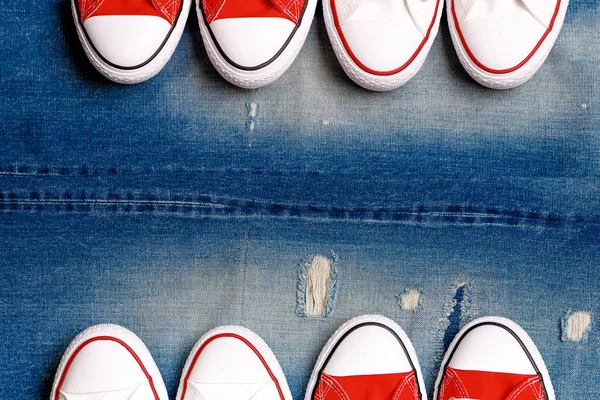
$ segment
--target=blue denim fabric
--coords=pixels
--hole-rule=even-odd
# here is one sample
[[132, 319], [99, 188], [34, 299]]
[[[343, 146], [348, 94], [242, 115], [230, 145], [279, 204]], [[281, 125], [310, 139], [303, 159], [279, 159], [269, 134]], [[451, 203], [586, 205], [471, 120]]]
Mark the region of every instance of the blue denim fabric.
[[[380, 313], [395, 319], [413, 339], [430, 390], [445, 346], [467, 320], [490, 314], [511, 317], [530, 333], [547, 362], [559, 399], [594, 399], [600, 394], [600, 101], [600, 1], [572, 0], [562, 33], [544, 66], [528, 84], [503, 93], [477, 86], [459, 66], [445, 21], [421, 72], [403, 88], [387, 93], [370, 93], [355, 86], [345, 76], [330, 47], [320, 11], [298, 60], [277, 83], [249, 92], [224, 83], [207, 60], [193, 12], [175, 56], [159, 76], [143, 84], [127, 87], [106, 82], [89, 64], [77, 39], [68, 1], [31, 2], [0, 0], [0, 279], [0, 399], [46, 399], [60, 356], [73, 336], [93, 323], [120, 323], [140, 335], [154, 355], [173, 397], [187, 353], [200, 335], [218, 324], [241, 324], [256, 331], [271, 345], [287, 374], [294, 398], [301, 400], [313, 362], [328, 336], [346, 319], [364, 313]], [[314, 253], [329, 255], [332, 250], [338, 256], [337, 296], [329, 319], [304, 318], [297, 315], [297, 269]], [[593, 323], [587, 337], [578, 342], [561, 341], [563, 318], [571, 311], [590, 311]], [[414, 313], [401, 309], [396, 300], [407, 288], [422, 291], [422, 304]]]

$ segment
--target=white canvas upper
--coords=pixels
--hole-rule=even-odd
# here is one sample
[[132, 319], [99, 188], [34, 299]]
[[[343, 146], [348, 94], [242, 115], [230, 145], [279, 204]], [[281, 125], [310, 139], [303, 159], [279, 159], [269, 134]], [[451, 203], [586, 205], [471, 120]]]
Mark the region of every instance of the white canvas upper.
[[373, 22], [392, 24], [414, 24], [424, 36], [431, 23], [432, 16], [435, 11], [436, 1], [432, 0], [335, 0], [336, 10], [340, 25], [350, 20], [365, 20]]
[[456, 14], [460, 24], [468, 20], [487, 18], [517, 18], [527, 14], [534, 16], [538, 22], [547, 28], [549, 26], [557, 4], [556, 0], [455, 0]]
[[256, 67], [272, 59], [282, 48], [294, 29], [296, 24], [285, 18], [225, 18], [213, 21], [210, 26], [217, 42], [227, 57], [236, 64], [245, 67]]
[[[282, 370], [274, 355], [263, 340], [250, 330], [236, 326], [224, 326], [212, 330], [203, 336], [196, 344], [192, 350], [183, 370], [177, 396], [178, 400], [293, 400]], [[281, 399], [276, 382], [278, 383], [284, 398]], [[276, 379], [274, 380], [269, 373], [269, 369]]]
[[168, 400], [166, 389], [158, 369], [145, 345], [135, 334], [120, 326], [105, 324], [91, 327], [82, 332], [73, 340], [64, 354], [57, 371], [51, 394], [51, 400], [55, 400], [57, 395], [59, 400], [156, 400], [152, 387], [146, 373], [151, 377], [153, 386], [160, 400]]
[[103, 15], [90, 17], [83, 24], [88, 36], [98, 53], [111, 63], [123, 67], [133, 67], [142, 64], [151, 58], [160, 48], [171, 29], [171, 25], [163, 18], [155, 16], [125, 15], [117, 15], [107, 16]]

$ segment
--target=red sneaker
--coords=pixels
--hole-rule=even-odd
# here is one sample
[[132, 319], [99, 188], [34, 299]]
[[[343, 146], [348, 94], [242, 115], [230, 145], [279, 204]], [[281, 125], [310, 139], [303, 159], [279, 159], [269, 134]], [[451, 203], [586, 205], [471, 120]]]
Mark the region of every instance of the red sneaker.
[[204, 43], [213, 65], [224, 78], [235, 85], [245, 88], [255, 88], [267, 85], [280, 77], [289, 67], [299, 52], [307, 36], [315, 11], [317, 0], [197, 0], [199, 23]]
[[350, 320], [340, 327], [327, 342], [320, 355], [315, 366], [307, 388], [305, 400], [412, 400], [427, 399], [426, 392], [415, 351], [410, 341], [402, 329], [394, 322], [384, 317], [376, 315], [365, 315]]
[[128, 84], [138, 83], [146, 80], [159, 73], [169, 60], [179, 41], [188, 16], [191, 0], [71, 0], [74, 18], [80, 40], [89, 59], [99, 72], [112, 81]]
[[476, 320], [469, 324], [459, 333], [451, 344], [445, 355], [436, 384], [434, 399], [441, 400], [479, 399], [484, 400], [554, 400], [555, 398], [549, 375], [539, 352], [525, 331], [513, 322], [504, 318], [488, 317]]

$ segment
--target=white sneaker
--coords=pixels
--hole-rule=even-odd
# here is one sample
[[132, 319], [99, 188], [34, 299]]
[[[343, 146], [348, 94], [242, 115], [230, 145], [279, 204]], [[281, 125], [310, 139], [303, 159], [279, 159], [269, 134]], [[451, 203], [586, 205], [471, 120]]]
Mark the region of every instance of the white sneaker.
[[176, 399], [184, 400], [293, 400], [284, 374], [275, 356], [264, 341], [254, 333], [246, 328], [235, 326], [223, 326], [211, 330], [198, 341], [190, 353], [183, 370]]
[[547, 57], [555, 42], [562, 27], [569, 0], [447, 0], [447, 9], [448, 21], [453, 42], [461, 63], [471, 77], [482, 85], [495, 89], [509, 89], [523, 84], [537, 72]]
[[336, 55], [346, 74], [359, 85], [367, 89], [381, 91], [394, 89], [403, 85], [419, 71], [425, 60], [438, 31], [444, 0], [323, 0], [323, 8], [327, 30]]
[[71, 343], [65, 352], [57, 370], [51, 394], [50, 400], [168, 400], [167, 392], [160, 373], [146, 346], [135, 334], [120, 326], [104, 324], [91, 327], [79, 334]]

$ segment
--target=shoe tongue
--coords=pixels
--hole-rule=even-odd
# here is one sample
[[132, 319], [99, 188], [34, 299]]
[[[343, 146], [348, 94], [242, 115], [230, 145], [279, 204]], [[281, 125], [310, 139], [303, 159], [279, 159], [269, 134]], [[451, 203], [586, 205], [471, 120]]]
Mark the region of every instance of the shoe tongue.
[[119, 390], [91, 393], [68, 393], [61, 390], [59, 400], [142, 400], [155, 397], [147, 383], [142, 383], [133, 387]]
[[191, 398], [195, 400], [230, 400], [234, 399], [239, 400], [276, 400], [280, 398], [275, 384], [273, 381], [262, 383], [196, 383], [190, 381], [188, 390], [193, 394]]

